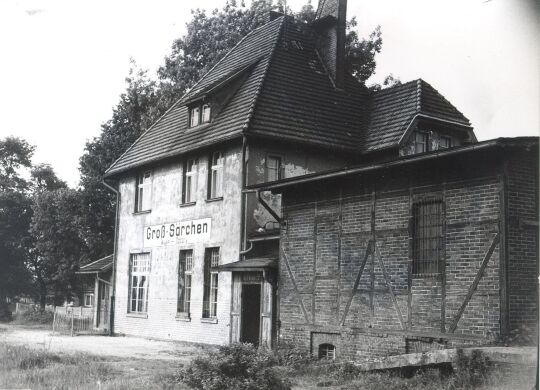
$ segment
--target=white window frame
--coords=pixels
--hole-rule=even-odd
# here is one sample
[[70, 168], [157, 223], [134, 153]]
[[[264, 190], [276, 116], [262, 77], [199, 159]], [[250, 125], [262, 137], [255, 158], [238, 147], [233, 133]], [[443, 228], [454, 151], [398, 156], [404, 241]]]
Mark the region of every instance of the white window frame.
[[152, 189], [152, 170], [146, 170], [138, 174], [137, 178], [136, 199], [136, 203], [135, 212], [151, 211]]
[[198, 163], [197, 159], [188, 159], [186, 162], [184, 176], [185, 174], [184, 187], [185, 185], [183, 203], [187, 204], [196, 202], [197, 188]]
[[201, 108], [200, 106], [196, 106], [191, 108], [190, 107], [189, 113], [190, 127], [195, 127], [199, 125], [201, 121]]
[[[83, 306], [87, 307], [91, 307], [94, 306], [94, 293], [85, 293], [83, 299]], [[90, 302], [91, 303], [87, 303], [87, 298], [89, 298]]]
[[191, 306], [192, 280], [193, 268], [193, 252], [192, 248], [187, 250], [181, 250], [180, 252], [178, 276], [178, 294], [177, 313], [187, 314], [189, 317]]
[[[271, 181], [275, 181], [283, 179], [282, 165], [283, 161], [282, 157], [278, 155], [270, 154], [269, 153], [266, 157], [265, 166], [266, 177], [266, 181], [270, 182]], [[271, 167], [270, 164], [271, 161], [276, 161], [276, 167]], [[275, 172], [276, 178], [271, 177], [270, 173], [271, 171]]]
[[150, 253], [146, 252], [147, 253], [132, 253], [130, 256], [129, 279], [128, 308], [128, 313], [148, 313], [148, 299], [149, 279], [151, 267], [151, 262]]
[[[439, 149], [447, 149], [452, 147], [452, 138], [448, 136], [441, 135], [440, 137], [439, 135]], [[443, 139], [447, 141], [447, 145], [443, 146], [441, 141], [443, 140]]]
[[215, 318], [217, 314], [218, 286], [218, 275], [217, 267], [219, 266], [220, 258], [220, 247], [205, 248], [205, 266], [208, 270], [208, 274], [205, 271], [204, 280], [203, 307], [203, 318]]
[[[413, 134], [414, 149], [414, 153], [424, 153], [428, 151], [429, 135], [427, 132], [417, 131], [416, 130]], [[419, 146], [423, 146], [421, 151], [418, 150]], [[422, 137], [421, 141], [418, 137]]]
[[201, 108], [201, 120], [200, 122], [201, 124], [208, 123], [211, 121], [211, 108], [210, 104], [206, 103], [207, 104], [203, 104]]
[[211, 157], [211, 165], [209, 181], [209, 199], [214, 199], [219, 198], [223, 196], [223, 182], [224, 160], [224, 156], [223, 152], [219, 151], [213, 153]]

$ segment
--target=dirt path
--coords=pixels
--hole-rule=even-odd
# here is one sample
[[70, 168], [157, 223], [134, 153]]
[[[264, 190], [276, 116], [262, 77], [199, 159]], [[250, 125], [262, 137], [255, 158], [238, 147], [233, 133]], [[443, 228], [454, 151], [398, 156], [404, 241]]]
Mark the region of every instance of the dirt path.
[[71, 353], [82, 352], [107, 357], [114, 357], [140, 359], [180, 360], [186, 362], [199, 355], [210, 348], [180, 342], [151, 340], [135, 337], [113, 337], [94, 335], [81, 335], [72, 337], [67, 335], [53, 334], [51, 329], [33, 328], [15, 325], [9, 325], [1, 324], [0, 329], [0, 342], [6, 342], [11, 344], [24, 345], [32, 348], [43, 349], [54, 352]]

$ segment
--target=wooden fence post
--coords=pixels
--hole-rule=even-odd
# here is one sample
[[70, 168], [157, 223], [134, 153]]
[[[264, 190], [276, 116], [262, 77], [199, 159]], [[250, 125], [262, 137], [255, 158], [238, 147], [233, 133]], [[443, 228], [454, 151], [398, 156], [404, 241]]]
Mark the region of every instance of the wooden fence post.
[[71, 314], [71, 337], [73, 337], [74, 319], [74, 311], [72, 307]]
[[54, 306], [53, 317], [53, 322], [52, 329], [53, 335], [55, 331], [56, 315], [56, 306]]

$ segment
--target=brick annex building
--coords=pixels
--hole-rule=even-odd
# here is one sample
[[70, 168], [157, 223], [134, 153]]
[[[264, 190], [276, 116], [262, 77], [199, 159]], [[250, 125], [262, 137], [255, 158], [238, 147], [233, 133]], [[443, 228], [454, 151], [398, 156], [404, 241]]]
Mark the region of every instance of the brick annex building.
[[345, 59], [346, 0], [320, 0], [315, 22], [307, 25], [273, 12], [266, 24], [247, 35], [156, 122], [106, 171], [106, 180], [119, 190], [112, 288], [114, 307], [111, 326], [115, 333], [215, 344], [243, 341], [270, 347], [282, 342], [298, 344], [322, 356], [351, 358], [474, 343], [489, 343], [521, 325], [537, 324], [537, 212], [538, 140], [534, 138], [499, 139], [478, 143], [469, 120], [427, 82], [419, 80], [372, 92], [347, 73]]

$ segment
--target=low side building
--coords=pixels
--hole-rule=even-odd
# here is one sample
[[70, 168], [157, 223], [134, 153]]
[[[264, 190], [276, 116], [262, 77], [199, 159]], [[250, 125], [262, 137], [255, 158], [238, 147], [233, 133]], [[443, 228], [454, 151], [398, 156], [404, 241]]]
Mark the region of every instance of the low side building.
[[383, 162], [295, 178], [251, 188], [282, 195], [282, 211], [277, 314], [279, 327], [279, 342], [300, 346], [321, 357], [353, 358], [382, 356], [451, 347], [494, 343], [511, 333], [526, 336], [526, 332], [536, 332], [538, 310], [538, 138], [502, 138], [443, 150], [397, 157]]

